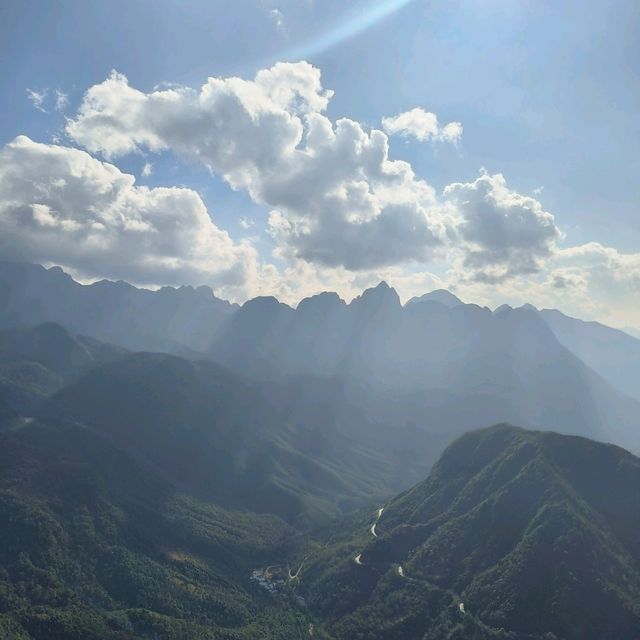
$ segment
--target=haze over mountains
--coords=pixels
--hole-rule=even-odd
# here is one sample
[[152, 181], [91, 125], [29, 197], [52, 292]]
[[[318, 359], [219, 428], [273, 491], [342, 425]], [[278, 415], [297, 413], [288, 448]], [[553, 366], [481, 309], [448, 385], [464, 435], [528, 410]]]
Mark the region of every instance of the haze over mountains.
[[165, 287], [157, 291], [139, 289], [125, 282], [100, 281], [88, 286], [80, 285], [59, 268], [45, 269], [39, 265], [22, 263], [0, 262], [0, 326], [31, 325], [47, 322], [56, 322], [66, 327], [74, 333], [93, 337], [100, 340], [117, 344], [136, 351], [183, 351], [204, 349], [210, 344], [220, 324], [237, 307], [215, 297], [209, 288]]
[[640, 341], [618, 330], [570, 318], [557, 311], [502, 307], [494, 311], [461, 301], [451, 293], [440, 290], [412, 299], [403, 307], [395, 291], [383, 283], [365, 292], [348, 304], [331, 292], [305, 299], [294, 309], [269, 297], [256, 298], [239, 307], [217, 299], [209, 288], [163, 288], [157, 291], [141, 290], [122, 282], [103, 281], [87, 286], [78, 284], [57, 268], [47, 270], [37, 265], [1, 263], [0, 268], [0, 326], [57, 322], [78, 334], [117, 344], [133, 351], [161, 351], [189, 357], [212, 358], [233, 372], [259, 382], [278, 380], [285, 385], [294, 377], [305, 376], [305, 393], [327, 393], [338, 417], [344, 405], [357, 410], [365, 423], [373, 422], [397, 428], [418, 428], [450, 438], [469, 429], [503, 421], [538, 428], [548, 428], [615, 442], [636, 451], [640, 446], [637, 423], [640, 407]]

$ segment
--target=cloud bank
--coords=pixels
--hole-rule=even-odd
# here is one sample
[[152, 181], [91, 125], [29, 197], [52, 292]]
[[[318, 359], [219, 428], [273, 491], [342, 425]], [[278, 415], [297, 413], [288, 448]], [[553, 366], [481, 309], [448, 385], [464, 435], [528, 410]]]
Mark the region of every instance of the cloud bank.
[[292, 259], [299, 258], [330, 267], [344, 266], [349, 269], [374, 268], [406, 261], [428, 259], [432, 248], [443, 243], [451, 223], [436, 204], [433, 188], [416, 177], [409, 163], [389, 160], [387, 135], [380, 131], [366, 132], [358, 122], [343, 118], [334, 123], [323, 114], [333, 93], [322, 88], [319, 70], [306, 63], [280, 64], [259, 72], [253, 80], [211, 78], [198, 90], [183, 88], [144, 93], [129, 86], [126, 78], [115, 72], [104, 82], [89, 89], [77, 115], [67, 126], [68, 136], [88, 150], [111, 158], [135, 151], [159, 151], [169, 149], [188, 160], [201, 162], [213, 173], [222, 176], [233, 189], [245, 189], [254, 201], [270, 207], [269, 229], [279, 245], [281, 255]]
[[444, 195], [454, 201], [464, 220], [459, 227], [460, 237], [468, 244], [464, 264], [474, 279], [491, 283], [502, 281], [518, 275], [535, 273], [540, 270], [541, 262], [552, 254], [556, 243], [562, 236], [553, 215], [543, 210], [541, 203], [532, 197], [524, 196], [508, 188], [505, 178], [501, 174], [491, 175], [484, 172], [472, 183], [454, 183], [445, 188]]
[[[280, 63], [257, 74], [253, 80], [210, 78], [200, 89], [176, 88], [145, 93], [131, 87], [124, 76], [115, 72], [105, 81], [88, 89], [76, 118], [68, 122], [67, 135], [90, 151], [112, 158], [128, 153], [171, 150], [186, 159], [203, 163], [211, 172], [223, 177], [233, 189], [245, 189], [255, 202], [270, 207], [269, 230], [278, 245], [278, 256], [291, 260], [300, 259], [326, 267], [364, 270], [432, 260], [438, 250], [456, 246], [467, 253], [466, 262], [480, 278], [503, 278], [536, 268], [536, 260], [559, 235], [551, 214], [545, 213], [537, 201], [509, 192], [502, 176], [483, 176], [474, 183], [452, 185], [445, 190], [445, 201], [439, 201], [431, 185], [416, 176], [409, 162], [389, 159], [389, 137], [381, 130], [366, 131], [357, 121], [343, 118], [333, 122], [324, 114], [333, 93], [323, 88], [319, 69], [304, 63]], [[417, 109], [384, 122], [388, 131], [406, 131], [413, 125], [417, 136], [456, 140], [461, 129], [456, 122], [441, 128], [435, 115]]]

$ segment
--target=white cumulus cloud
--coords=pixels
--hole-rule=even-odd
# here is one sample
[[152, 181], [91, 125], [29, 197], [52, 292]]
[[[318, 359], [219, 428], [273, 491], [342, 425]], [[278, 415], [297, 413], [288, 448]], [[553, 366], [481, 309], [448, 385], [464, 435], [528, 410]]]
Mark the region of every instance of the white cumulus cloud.
[[541, 261], [549, 257], [562, 236], [552, 214], [544, 210], [540, 202], [532, 197], [522, 195], [510, 189], [501, 173], [493, 175], [484, 172], [472, 183], [453, 183], [445, 188], [444, 193], [454, 204], [463, 219], [458, 229], [465, 253], [464, 268], [473, 278], [491, 283], [510, 278], [517, 275], [537, 272], [540, 268]]
[[462, 139], [463, 128], [460, 122], [451, 122], [445, 125], [441, 126], [435, 113], [428, 112], [418, 107], [391, 117], [386, 117], [382, 119], [383, 130], [390, 135], [399, 135], [405, 137], [413, 137], [421, 142], [428, 141], [437, 141], [453, 143], [458, 143]]
[[4, 258], [59, 264], [86, 277], [123, 278], [138, 284], [208, 284], [229, 292], [247, 287], [255, 276], [256, 260], [254, 250], [248, 246], [235, 244], [228, 235], [213, 223], [202, 200], [196, 192], [182, 188], [149, 188], [136, 185], [134, 177], [77, 149], [34, 142], [25, 136], [20, 136], [0, 149], [0, 253]]
[[[87, 90], [77, 114], [66, 121], [68, 139], [109, 160], [131, 153], [143, 153], [145, 161], [157, 152], [170, 151], [188, 162], [197, 162], [269, 210], [268, 230], [285, 265], [259, 264], [251, 244], [237, 244], [213, 224], [198, 194], [188, 189], [151, 189], [135, 184], [134, 178], [82, 151], [18, 139], [0, 151], [0, 252], [36, 261], [55, 262], [89, 275], [127, 278], [137, 283], [210, 283], [235, 297], [273, 292], [290, 301], [319, 289], [336, 289], [347, 297], [382, 278], [398, 284], [406, 296], [418, 294], [431, 283], [454, 288], [469, 301], [531, 301], [539, 306], [554, 305], [583, 314], [640, 326], [639, 283], [640, 257], [594, 243], [567, 248], [555, 218], [540, 202], [541, 189], [528, 196], [511, 189], [502, 175], [483, 172], [475, 180], [450, 184], [441, 196], [404, 161], [389, 158], [389, 134], [456, 143], [463, 132], [460, 123], [440, 124], [436, 116], [419, 108], [382, 121], [385, 131], [368, 129], [350, 118], [331, 119], [325, 114], [333, 93], [323, 87], [319, 70], [305, 63], [280, 63], [258, 72], [253, 79], [211, 77], [197, 89], [166, 84], [149, 92], [139, 91], [117, 72]], [[247, 230], [253, 221], [239, 218], [239, 226]]]
[[278, 63], [272, 68], [259, 71], [253, 80], [211, 78], [198, 90], [186, 88], [161, 90], [145, 93], [130, 86], [124, 76], [114, 72], [107, 80], [88, 89], [76, 118], [68, 122], [67, 135], [87, 149], [111, 157], [137, 151], [158, 151], [168, 149], [187, 159], [199, 161], [226, 180], [233, 189], [246, 189], [254, 201], [270, 207], [269, 229], [279, 245], [280, 254], [291, 259], [300, 258], [327, 266], [362, 269], [424, 259], [445, 240], [450, 221], [437, 205], [432, 187], [416, 177], [409, 163], [389, 160], [387, 136], [381, 131], [365, 131], [358, 122], [344, 118], [333, 122], [323, 114], [333, 93], [322, 87], [319, 70], [307, 63]]

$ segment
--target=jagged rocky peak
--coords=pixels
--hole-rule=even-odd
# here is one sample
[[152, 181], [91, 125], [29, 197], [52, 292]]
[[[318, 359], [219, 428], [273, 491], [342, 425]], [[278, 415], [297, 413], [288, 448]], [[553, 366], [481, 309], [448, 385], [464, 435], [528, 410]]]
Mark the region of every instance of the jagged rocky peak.
[[401, 306], [400, 299], [395, 289], [389, 286], [385, 281], [381, 281], [377, 286], [366, 289], [362, 294], [354, 299], [351, 303], [352, 306], [358, 307], [362, 306], [367, 307], [379, 307], [400, 308]]
[[[60, 266], [52, 266], [47, 269], [40, 267], [41, 269], [45, 270], [50, 274], [55, 277], [61, 280], [67, 281], [71, 281], [74, 279], [70, 275], [63, 270]], [[33, 265], [35, 268], [41, 265]]]
[[502, 304], [494, 310], [493, 314], [498, 315], [503, 314], [513, 310], [513, 309], [514, 308], [507, 304]]

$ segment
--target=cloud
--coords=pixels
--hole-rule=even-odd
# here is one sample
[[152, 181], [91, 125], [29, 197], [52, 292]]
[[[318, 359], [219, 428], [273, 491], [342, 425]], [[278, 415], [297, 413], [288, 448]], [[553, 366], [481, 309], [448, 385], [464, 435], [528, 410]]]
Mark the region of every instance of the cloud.
[[[566, 288], [573, 287], [588, 291], [593, 298], [608, 306], [610, 313], [613, 308], [635, 310], [635, 323], [640, 324], [640, 253], [622, 253], [615, 249], [593, 241], [581, 245], [560, 249], [553, 257], [551, 263], [556, 273], [562, 276], [567, 273], [565, 280]], [[579, 286], [581, 282], [586, 282], [586, 285]]]
[[64, 111], [69, 104], [68, 95], [59, 89], [55, 89], [55, 107], [56, 111]]
[[211, 78], [198, 90], [183, 88], [144, 93], [130, 86], [124, 76], [114, 72], [103, 82], [88, 89], [77, 115], [67, 126], [68, 136], [89, 150], [109, 158], [133, 152], [171, 150], [186, 159], [203, 163], [210, 171], [223, 177], [232, 188], [246, 190], [255, 202], [270, 207], [269, 227], [281, 257], [305, 260], [330, 267], [342, 266], [356, 270], [426, 259], [445, 239], [452, 222], [437, 204], [432, 187], [416, 177], [409, 163], [389, 160], [387, 136], [381, 131], [366, 132], [358, 122], [344, 118], [333, 122], [323, 114], [333, 94], [322, 87], [320, 71], [304, 61], [296, 64], [282, 63], [258, 72], [253, 80]]
[[255, 220], [243, 217], [239, 219], [239, 223], [242, 228], [246, 230], [251, 228], [256, 225], [255, 224]]
[[588, 282], [585, 272], [579, 269], [554, 269], [549, 275], [545, 283], [550, 287], [563, 290], [586, 291]]
[[238, 292], [249, 287], [256, 276], [256, 256], [252, 247], [234, 244], [227, 233], [216, 227], [197, 193], [185, 188], [150, 188], [135, 185], [135, 178], [110, 164], [98, 161], [84, 151], [60, 146], [37, 143], [24, 136], [20, 136], [0, 149], [0, 253], [4, 258], [58, 264], [86, 277], [122, 278], [138, 284], [209, 284], [228, 293]]
[[144, 177], [148, 177], [152, 175], [153, 171], [153, 164], [149, 162], [145, 162], [141, 171], [141, 175]]
[[[49, 102], [53, 104], [50, 108], [60, 112], [64, 111], [69, 104], [68, 95], [60, 89], [51, 90], [47, 88], [38, 91], [27, 88], [27, 97], [35, 108], [44, 113], [50, 112], [45, 107], [45, 102]], [[48, 100], [50, 96], [52, 100]]]
[[275, 26], [277, 30], [284, 33], [286, 30], [285, 24], [284, 17], [283, 13], [277, 8], [269, 9], [269, 17]]
[[46, 112], [43, 105], [45, 100], [47, 96], [48, 90], [45, 89], [41, 91], [31, 90], [33, 89], [26, 89], [27, 97], [32, 104], [35, 108], [42, 112]]
[[453, 143], [458, 143], [462, 139], [463, 128], [460, 122], [451, 122], [442, 127], [439, 123], [436, 114], [426, 111], [421, 108], [415, 108], [409, 111], [401, 113], [393, 117], [386, 117], [382, 119], [382, 125], [385, 132], [390, 135], [399, 135], [403, 137], [413, 137], [421, 142], [428, 141], [437, 141]]
[[456, 285], [460, 293], [467, 299], [494, 306], [503, 302], [517, 305], [528, 302], [540, 307], [553, 307], [575, 316], [588, 319], [596, 319], [614, 326], [640, 326], [640, 253], [622, 253], [613, 248], [593, 242], [577, 246], [562, 248], [556, 247], [542, 264], [536, 273], [515, 275], [511, 278], [493, 282], [463, 277], [460, 265], [451, 268], [445, 279], [448, 286]]
[[491, 175], [484, 172], [472, 183], [452, 183], [444, 189], [444, 195], [454, 204], [463, 219], [458, 228], [464, 252], [464, 270], [474, 279], [490, 283], [495, 283], [518, 275], [535, 273], [540, 270], [541, 261], [549, 257], [562, 236], [553, 215], [545, 211], [539, 201], [531, 197], [524, 196], [508, 188], [504, 177], [500, 174]]

